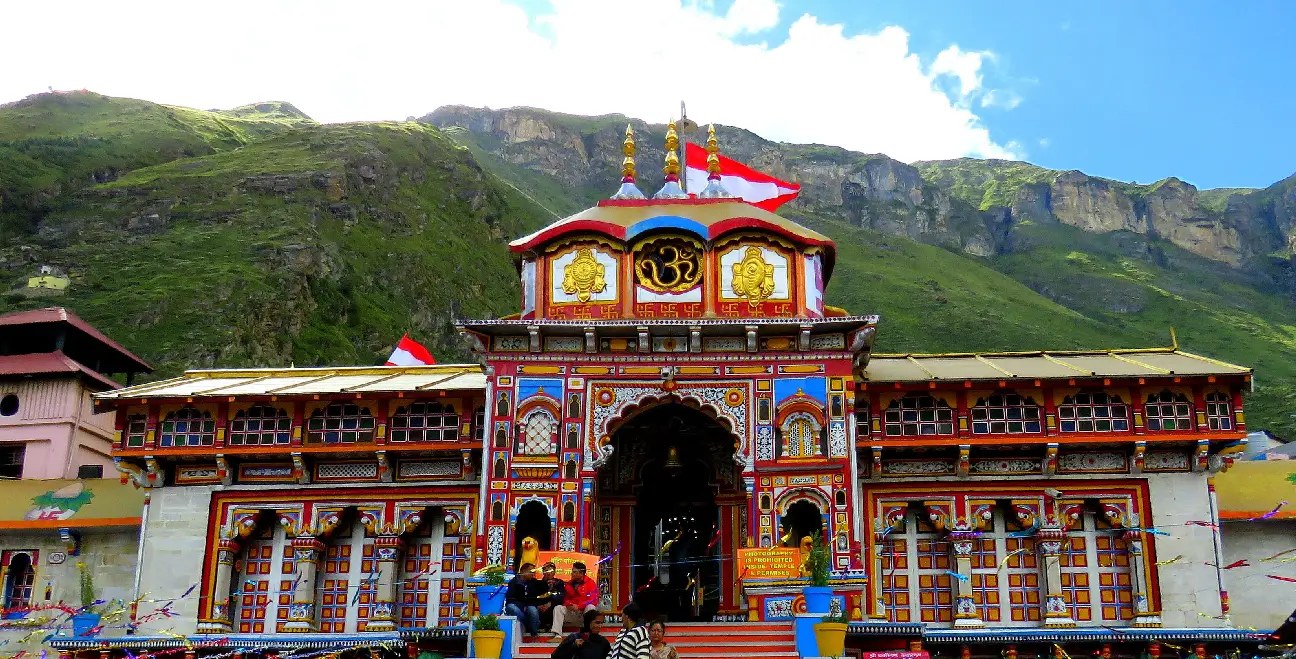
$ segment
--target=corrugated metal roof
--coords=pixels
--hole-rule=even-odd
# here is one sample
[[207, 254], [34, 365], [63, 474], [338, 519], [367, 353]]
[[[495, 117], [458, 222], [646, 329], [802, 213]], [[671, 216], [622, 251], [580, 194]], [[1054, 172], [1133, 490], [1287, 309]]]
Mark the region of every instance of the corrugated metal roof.
[[100, 401], [147, 398], [151, 399], [211, 396], [302, 395], [366, 392], [371, 393], [429, 390], [484, 390], [486, 381], [478, 365], [453, 364], [409, 367], [392, 366], [270, 369], [226, 369], [189, 371], [180, 377], [117, 390], [95, 396]]
[[1051, 379], [1085, 377], [1151, 377], [1173, 375], [1242, 375], [1252, 373], [1251, 369], [1173, 349], [1147, 349], [1109, 351], [1069, 352], [933, 354], [873, 354], [865, 370], [865, 379], [870, 382], [910, 382], [1019, 379]]

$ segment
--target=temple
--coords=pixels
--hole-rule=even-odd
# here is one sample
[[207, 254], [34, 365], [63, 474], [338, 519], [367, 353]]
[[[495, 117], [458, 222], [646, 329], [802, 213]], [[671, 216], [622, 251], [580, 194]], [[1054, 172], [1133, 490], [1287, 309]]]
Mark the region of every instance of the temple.
[[[736, 557], [747, 548], [798, 547], [816, 533], [829, 541], [835, 606], [850, 619], [852, 651], [912, 649], [961, 656], [1067, 656], [1065, 652], [1156, 658], [1163, 642], [1214, 655], [1254, 637], [1233, 625], [1223, 584], [1218, 508], [1210, 481], [1245, 446], [1244, 400], [1253, 372], [1178, 348], [957, 354], [873, 354], [873, 340], [885, 321], [824, 304], [836, 260], [832, 239], [726, 193], [716, 165], [705, 189], [691, 196], [681, 188], [674, 125], [670, 126], [663, 188], [648, 196], [637, 186], [633, 134], [627, 129], [621, 186], [610, 199], [511, 243], [523, 289], [518, 315], [460, 323], [480, 363], [438, 366], [208, 370], [98, 394], [95, 405], [116, 415], [114, 459], [122, 478], [153, 492], [146, 507], [139, 592], [176, 595], [172, 617], [138, 624], [139, 641], [177, 648], [163, 633], [227, 638], [250, 651], [307, 642], [353, 644], [375, 638], [417, 649], [463, 647], [473, 573], [489, 565], [512, 567], [547, 550], [596, 554], [603, 609], [614, 612], [632, 599], [673, 622], [716, 625], [790, 625], [806, 611], [801, 577], [772, 578], [740, 571]], [[96, 646], [66, 640], [67, 652]]]

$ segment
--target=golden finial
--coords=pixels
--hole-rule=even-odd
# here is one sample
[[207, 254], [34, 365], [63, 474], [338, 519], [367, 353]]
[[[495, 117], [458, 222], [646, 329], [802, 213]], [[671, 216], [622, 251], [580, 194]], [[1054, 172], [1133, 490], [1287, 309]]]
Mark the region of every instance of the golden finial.
[[676, 122], [672, 119], [668, 124], [665, 143], [666, 155], [664, 173], [667, 180], [678, 180], [680, 170], [677, 152], [679, 144], [676, 128]]
[[644, 195], [635, 184], [635, 167], [634, 156], [636, 148], [632, 126], [627, 124], [623, 146], [623, 152], [625, 156], [622, 167], [622, 183], [617, 192], [613, 195], [611, 199], [645, 199]]
[[634, 138], [633, 129], [631, 125], [627, 124], [623, 146], [623, 151], [625, 156], [622, 167], [622, 181], [633, 183], [635, 180], [635, 167], [634, 156], [636, 149]]
[[718, 141], [714, 124], [710, 124], [708, 130], [708, 135], [706, 149], [708, 153], [707, 163], [708, 179], [718, 179], [720, 176], [720, 166], [718, 153], [719, 149], [718, 145]]

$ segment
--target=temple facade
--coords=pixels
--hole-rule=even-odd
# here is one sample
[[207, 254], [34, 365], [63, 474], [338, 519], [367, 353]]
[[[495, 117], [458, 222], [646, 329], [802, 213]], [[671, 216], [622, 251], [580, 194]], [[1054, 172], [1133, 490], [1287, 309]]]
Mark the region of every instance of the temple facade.
[[122, 478], [152, 491], [144, 522], [140, 592], [177, 594], [172, 617], [140, 624], [138, 636], [165, 645], [164, 633], [235, 639], [243, 647], [279, 647], [293, 639], [386, 639], [426, 648], [460, 637], [474, 606], [468, 586], [472, 573], [495, 564], [512, 569], [548, 549], [596, 554], [603, 609], [615, 610], [632, 600], [673, 621], [790, 621], [805, 608], [800, 579], [761, 579], [738, 569], [742, 548], [797, 547], [816, 533], [829, 541], [838, 606], [852, 621], [852, 647], [877, 649], [953, 645], [952, 654], [1050, 653], [1068, 643], [1093, 643], [1095, 651], [1134, 657], [1161, 643], [1234, 643], [1250, 637], [1230, 620], [1220, 561], [1219, 515], [1209, 480], [1245, 445], [1244, 399], [1252, 371], [1172, 347], [1152, 349], [920, 355], [872, 354], [881, 320], [824, 304], [836, 254], [828, 237], [727, 195], [718, 182], [692, 198], [682, 193], [669, 154], [664, 189], [650, 199], [636, 188], [629, 135], [622, 187], [613, 198], [512, 243], [523, 292], [518, 315], [461, 322], [478, 364], [405, 367], [208, 370], [101, 394], [96, 405], [116, 415], [114, 459]]

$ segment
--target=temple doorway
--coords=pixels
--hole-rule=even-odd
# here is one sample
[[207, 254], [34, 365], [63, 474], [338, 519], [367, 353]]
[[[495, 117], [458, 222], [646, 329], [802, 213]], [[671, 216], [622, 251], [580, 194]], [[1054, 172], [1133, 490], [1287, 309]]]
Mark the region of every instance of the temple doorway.
[[[804, 539], [814, 537], [823, 533], [823, 512], [815, 502], [807, 499], [800, 499], [789, 504], [786, 511], [781, 517], [780, 524], [782, 534], [780, 538], [780, 545], [787, 547], [800, 547]], [[829, 538], [825, 538], [824, 542], [830, 542]]]
[[519, 507], [515, 525], [512, 569], [517, 570], [523, 563], [528, 562], [539, 565], [536, 554], [540, 551], [551, 550], [552, 522], [547, 506], [540, 500], [531, 500], [524, 503]]
[[616, 541], [629, 553], [620, 574], [630, 579], [620, 591], [632, 597], [651, 615], [674, 621], [712, 620], [722, 605], [723, 580], [733, 568], [725, 563], [726, 544], [719, 542], [726, 528], [732, 536], [736, 493], [742, 491], [733, 456], [734, 436], [710, 415], [681, 403], [669, 403], [648, 409], [630, 418], [614, 432], [616, 473], [600, 479], [599, 504], [619, 499], [629, 506], [629, 531]]

